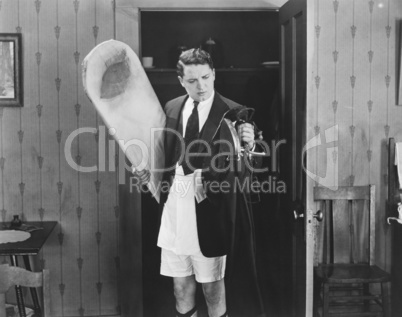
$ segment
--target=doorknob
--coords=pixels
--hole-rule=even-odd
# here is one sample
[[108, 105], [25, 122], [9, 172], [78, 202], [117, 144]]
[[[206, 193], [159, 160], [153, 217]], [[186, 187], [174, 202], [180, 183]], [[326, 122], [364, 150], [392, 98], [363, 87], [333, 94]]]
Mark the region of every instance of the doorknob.
[[300, 218], [304, 218], [304, 213], [299, 213], [295, 210], [293, 211], [295, 220], [299, 219]]
[[293, 212], [295, 220], [302, 218], [304, 218], [304, 206], [300, 200], [297, 200], [293, 201]]
[[313, 216], [314, 219], [315, 217], [317, 221], [321, 222], [323, 219], [323, 212], [320, 210], [318, 210]]
[[[321, 210], [319, 210], [313, 215], [314, 216], [312, 217], [317, 219], [317, 221], [321, 222], [323, 219], [323, 214]], [[294, 216], [296, 220], [300, 218], [303, 218], [304, 217], [304, 213], [302, 212], [303, 213], [298, 213], [297, 210], [294, 210]]]

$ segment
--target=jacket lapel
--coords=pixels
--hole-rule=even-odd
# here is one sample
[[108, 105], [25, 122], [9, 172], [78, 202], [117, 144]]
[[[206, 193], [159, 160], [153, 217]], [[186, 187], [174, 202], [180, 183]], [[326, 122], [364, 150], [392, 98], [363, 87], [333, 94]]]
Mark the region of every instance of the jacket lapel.
[[224, 115], [229, 109], [228, 105], [225, 103], [217, 92], [215, 92], [214, 100], [209, 114], [204, 126], [201, 132], [200, 138], [208, 143], [210, 143], [219, 126]]

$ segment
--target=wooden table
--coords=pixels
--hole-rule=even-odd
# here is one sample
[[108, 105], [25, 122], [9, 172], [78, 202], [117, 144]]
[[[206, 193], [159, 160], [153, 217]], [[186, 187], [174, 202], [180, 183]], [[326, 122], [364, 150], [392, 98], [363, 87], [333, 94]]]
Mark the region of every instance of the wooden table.
[[[58, 222], [54, 221], [45, 221], [43, 222], [24, 222], [22, 223], [29, 226], [31, 225], [42, 228], [41, 229], [30, 232], [31, 236], [25, 241], [10, 243], [0, 243], [0, 255], [10, 256], [12, 266], [18, 266], [18, 261], [17, 256], [22, 256], [24, 263], [26, 269], [32, 271], [29, 258], [29, 255], [37, 255]], [[26, 317], [24, 301], [21, 286], [15, 286], [18, 309], [21, 317]], [[31, 295], [33, 301], [35, 314], [40, 316], [41, 312], [38, 296], [35, 288], [30, 288]], [[11, 224], [0, 222], [0, 230], [4, 230], [17, 229], [15, 228], [7, 228]]]

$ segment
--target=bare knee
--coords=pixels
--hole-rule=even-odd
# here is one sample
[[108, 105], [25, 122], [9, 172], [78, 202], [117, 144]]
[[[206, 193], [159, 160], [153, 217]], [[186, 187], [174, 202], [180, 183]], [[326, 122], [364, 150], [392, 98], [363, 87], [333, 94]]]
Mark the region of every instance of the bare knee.
[[220, 280], [220, 281], [208, 283], [203, 283], [202, 285], [205, 299], [207, 303], [209, 312], [214, 314], [214, 316], [217, 312], [219, 317], [226, 311], [226, 307], [225, 290], [224, 280]]
[[195, 304], [196, 283], [193, 275], [192, 277], [178, 278], [173, 278], [174, 289], [174, 293], [176, 301], [176, 309], [181, 313], [185, 313], [189, 311], [194, 308]]
[[202, 285], [205, 298], [208, 304], [210, 304], [214, 305], [218, 304], [221, 299], [222, 293], [213, 283], [206, 283]]
[[196, 284], [194, 281], [194, 283], [190, 280], [185, 281], [179, 280], [174, 279], [174, 294], [176, 298], [183, 299], [194, 296], [196, 291]]

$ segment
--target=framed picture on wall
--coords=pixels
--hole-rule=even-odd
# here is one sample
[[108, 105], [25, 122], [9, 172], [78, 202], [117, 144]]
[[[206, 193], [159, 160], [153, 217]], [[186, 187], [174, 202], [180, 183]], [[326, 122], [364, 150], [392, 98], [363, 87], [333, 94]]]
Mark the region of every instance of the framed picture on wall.
[[22, 38], [20, 33], [0, 33], [0, 107], [23, 107], [23, 72], [22, 49]]

